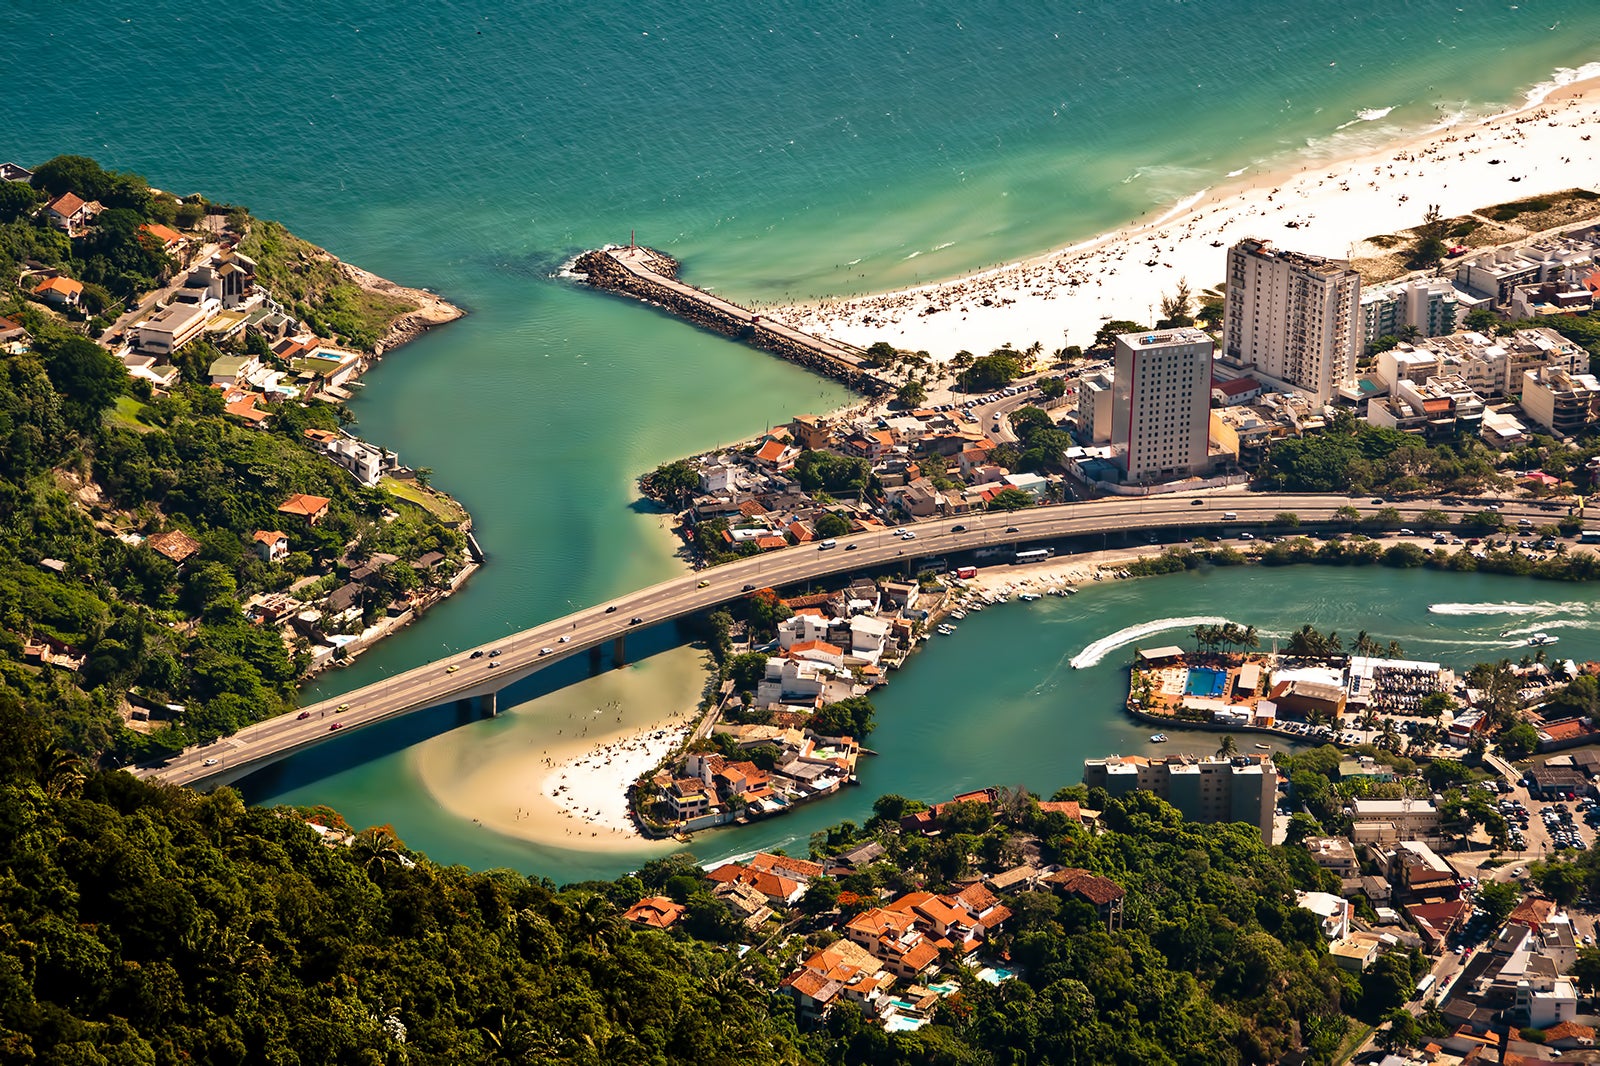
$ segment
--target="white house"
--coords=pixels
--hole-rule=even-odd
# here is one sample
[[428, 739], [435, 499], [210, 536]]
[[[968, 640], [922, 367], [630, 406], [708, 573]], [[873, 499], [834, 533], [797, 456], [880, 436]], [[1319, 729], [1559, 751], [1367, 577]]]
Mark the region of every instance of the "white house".
[[280, 531], [257, 530], [253, 536], [254, 547], [258, 555], [266, 562], [276, 562], [289, 555], [289, 542], [286, 534]]

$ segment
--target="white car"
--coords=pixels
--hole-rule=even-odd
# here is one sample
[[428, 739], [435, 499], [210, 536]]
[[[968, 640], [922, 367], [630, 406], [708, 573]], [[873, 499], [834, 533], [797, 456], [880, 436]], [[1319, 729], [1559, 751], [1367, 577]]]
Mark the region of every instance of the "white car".
[[552, 653], [553, 649], [549, 647], [544, 647], [540, 649], [540, 656], [547, 655]]
[[568, 643], [571, 639], [570, 635], [562, 635], [557, 643]]

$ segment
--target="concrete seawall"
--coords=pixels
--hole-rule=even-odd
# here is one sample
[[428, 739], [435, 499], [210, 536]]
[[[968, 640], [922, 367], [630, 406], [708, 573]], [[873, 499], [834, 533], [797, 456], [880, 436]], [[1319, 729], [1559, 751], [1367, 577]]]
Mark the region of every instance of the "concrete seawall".
[[789, 328], [757, 313], [676, 280], [677, 261], [661, 252], [637, 246], [584, 253], [569, 269], [595, 287], [652, 303], [693, 324], [769, 352], [838, 381], [863, 394], [876, 397], [890, 391], [891, 385], [872, 371], [863, 353], [852, 347]]

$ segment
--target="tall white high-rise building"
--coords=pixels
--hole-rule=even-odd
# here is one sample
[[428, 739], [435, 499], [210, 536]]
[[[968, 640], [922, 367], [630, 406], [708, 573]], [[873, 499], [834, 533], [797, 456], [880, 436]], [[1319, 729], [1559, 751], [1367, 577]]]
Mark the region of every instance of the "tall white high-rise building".
[[1248, 367], [1259, 375], [1314, 395], [1320, 401], [1331, 400], [1338, 388], [1352, 381], [1362, 345], [1359, 275], [1344, 261], [1274, 249], [1261, 240], [1245, 239], [1229, 249], [1225, 305], [1223, 357], [1231, 364]]
[[1110, 443], [1117, 463], [1129, 482], [1153, 482], [1208, 473], [1209, 413], [1213, 342], [1201, 329], [1183, 329], [1121, 335], [1115, 341], [1115, 367], [1112, 383]]

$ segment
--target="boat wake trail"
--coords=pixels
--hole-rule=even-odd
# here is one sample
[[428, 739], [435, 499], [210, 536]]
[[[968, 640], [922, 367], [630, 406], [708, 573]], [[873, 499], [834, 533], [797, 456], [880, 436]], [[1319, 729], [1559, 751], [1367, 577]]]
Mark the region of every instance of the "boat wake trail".
[[1172, 629], [1189, 629], [1199, 625], [1214, 625], [1228, 623], [1229, 619], [1216, 616], [1192, 616], [1176, 618], [1162, 619], [1124, 628], [1091, 643], [1070, 660], [1070, 665], [1075, 669], [1096, 665], [1111, 651], [1151, 635]]
[[1558, 606], [1550, 604], [1501, 603], [1437, 603], [1429, 605], [1429, 613], [1460, 616], [1464, 615], [1533, 614], [1549, 610]]

